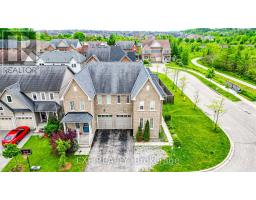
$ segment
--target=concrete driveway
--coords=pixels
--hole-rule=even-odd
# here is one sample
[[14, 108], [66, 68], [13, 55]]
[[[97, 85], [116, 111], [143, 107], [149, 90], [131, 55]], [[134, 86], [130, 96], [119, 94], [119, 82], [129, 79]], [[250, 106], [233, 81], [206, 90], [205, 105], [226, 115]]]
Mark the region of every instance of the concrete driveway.
[[[228, 135], [231, 139], [234, 145], [234, 151], [230, 159], [223, 165], [214, 171], [256, 171], [256, 109], [254, 106], [250, 105], [245, 102], [233, 102], [227, 99], [226, 98], [224, 104], [226, 112], [220, 119], [220, 126]], [[199, 92], [200, 98], [199, 108], [203, 110], [212, 120], [213, 114], [207, 105], [211, 104], [212, 101], [220, 98], [220, 95], [203, 84], [203, 83], [193, 76], [185, 72], [179, 72], [179, 78], [186, 77], [188, 82], [187, 86], [184, 91], [187, 96], [193, 101], [194, 95], [196, 90], [200, 91]], [[165, 69], [162, 67], [158, 71], [164, 73]], [[152, 71], [156, 71], [156, 67], [153, 67]], [[170, 75], [169, 78], [172, 79], [173, 75]]]
[[103, 171], [105, 172], [132, 171], [134, 170], [133, 143], [133, 138], [130, 130], [98, 130], [95, 136], [93, 146], [91, 150], [89, 160], [86, 171], [94, 171], [99, 172]]

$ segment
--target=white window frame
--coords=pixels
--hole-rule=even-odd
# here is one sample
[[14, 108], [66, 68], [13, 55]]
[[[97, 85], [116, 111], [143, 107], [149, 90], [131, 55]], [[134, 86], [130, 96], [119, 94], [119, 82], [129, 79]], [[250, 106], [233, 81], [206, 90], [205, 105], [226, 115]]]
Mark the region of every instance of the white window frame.
[[[84, 101], [80, 101], [80, 109], [81, 111], [85, 111], [85, 102]], [[83, 107], [83, 108], [82, 109], [82, 107]]]
[[[139, 104], [139, 111], [144, 111], [144, 101], [140, 101]], [[143, 109], [141, 109], [141, 106], [143, 106]]]
[[[156, 110], [156, 106], [155, 101], [150, 101], [150, 105], [149, 108], [150, 106], [150, 111], [155, 111]], [[152, 106], [153, 104], [153, 108]]]
[[107, 95], [106, 98], [106, 104], [110, 105], [111, 103], [111, 95]]
[[[71, 111], [75, 111], [75, 101], [71, 101], [69, 102], [70, 110]], [[73, 110], [72, 107], [72, 102], [73, 104]]]
[[4, 107], [2, 106], [0, 106], [0, 112], [3, 112], [4, 111]]
[[[13, 103], [12, 96], [11, 95], [7, 95], [6, 98], [8, 103]], [[11, 101], [8, 101], [8, 97], [10, 97]]]
[[76, 68], [77, 64], [76, 63], [72, 63], [71, 66], [72, 68]]
[[[121, 104], [121, 99], [121, 95], [117, 95], [117, 100], [117, 104]], [[120, 101], [118, 102], [119, 99]]]
[[[154, 119], [152, 118], [150, 118], [149, 125], [150, 125], [150, 129], [154, 129]], [[152, 123], [151, 122], [152, 119]], [[152, 125], [152, 128], [151, 126]]]
[[[139, 120], [139, 126], [142, 128], [140, 129], [144, 129], [144, 120], [145, 119], [141, 118]], [[141, 124], [141, 120], [142, 122], [142, 127]]]
[[[130, 104], [131, 101], [130, 96], [131, 95], [127, 95], [126, 98], [126, 104]], [[127, 101], [128, 100], [130, 101]]]
[[[46, 101], [46, 96], [45, 92], [41, 92], [40, 95], [42, 101]], [[42, 97], [42, 93], [44, 96], [44, 100]]]
[[[49, 94], [49, 100], [56, 100], [55, 99], [54, 94], [55, 93], [51, 92]], [[53, 95], [53, 99], [51, 97], [51, 93]]]
[[102, 103], [102, 95], [97, 95], [97, 104], [101, 105]]
[[[38, 101], [38, 94], [34, 92], [32, 94], [32, 100], [34, 101]], [[34, 99], [34, 94], [36, 97], [36, 99]]]

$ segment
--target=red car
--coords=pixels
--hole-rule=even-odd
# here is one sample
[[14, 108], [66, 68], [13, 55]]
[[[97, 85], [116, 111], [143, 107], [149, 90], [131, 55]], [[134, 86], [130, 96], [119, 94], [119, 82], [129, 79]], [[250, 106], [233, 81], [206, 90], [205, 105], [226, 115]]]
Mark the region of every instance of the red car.
[[2, 145], [4, 146], [8, 144], [17, 144], [30, 132], [30, 128], [26, 126], [20, 126], [15, 129], [11, 130], [4, 138], [3, 140], [2, 138]]

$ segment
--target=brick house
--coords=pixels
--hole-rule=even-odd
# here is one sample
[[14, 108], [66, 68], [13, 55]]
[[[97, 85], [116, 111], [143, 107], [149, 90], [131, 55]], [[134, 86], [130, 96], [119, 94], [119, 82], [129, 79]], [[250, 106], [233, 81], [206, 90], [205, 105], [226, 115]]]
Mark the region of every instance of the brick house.
[[93, 47], [88, 49], [86, 55], [86, 63], [93, 62], [132, 62], [136, 61], [136, 57], [134, 52], [130, 52], [128, 53], [123, 50], [118, 46], [101, 46], [97, 47]]
[[159, 137], [160, 126], [162, 117], [162, 107], [163, 101], [166, 95], [156, 79], [150, 71], [144, 67], [142, 63], [131, 62], [127, 63], [117, 62], [91, 62], [84, 67], [70, 82], [63, 94], [62, 98], [63, 102], [65, 115], [62, 120], [65, 130], [72, 129], [77, 131], [80, 145], [90, 148], [96, 130], [113, 129], [132, 129], [135, 136], [139, 126], [144, 127], [147, 120], [150, 122], [150, 135], [151, 139]]
[[157, 40], [153, 38], [151, 38], [142, 42], [142, 60], [149, 60], [154, 63], [163, 63], [170, 62], [171, 60], [171, 50], [169, 40]]
[[50, 41], [49, 44], [46, 49], [48, 51], [58, 50], [63, 51], [77, 50], [81, 48], [82, 46], [79, 40], [77, 39], [54, 39]]

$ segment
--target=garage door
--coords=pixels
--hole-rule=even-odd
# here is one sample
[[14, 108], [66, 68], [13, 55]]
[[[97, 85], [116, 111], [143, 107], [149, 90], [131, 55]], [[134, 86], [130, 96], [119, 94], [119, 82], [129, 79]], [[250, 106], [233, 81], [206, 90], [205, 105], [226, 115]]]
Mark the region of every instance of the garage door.
[[98, 125], [97, 128], [100, 129], [113, 129], [113, 120], [112, 115], [98, 115], [97, 118]]
[[131, 115], [116, 115], [116, 129], [132, 129], [132, 122]]
[[16, 124], [17, 128], [19, 126], [27, 126], [31, 128], [34, 128], [33, 118], [30, 116], [23, 116], [19, 117], [16, 117]]
[[12, 118], [10, 117], [1, 117], [0, 120], [0, 130], [10, 130], [14, 128], [13, 125]]

